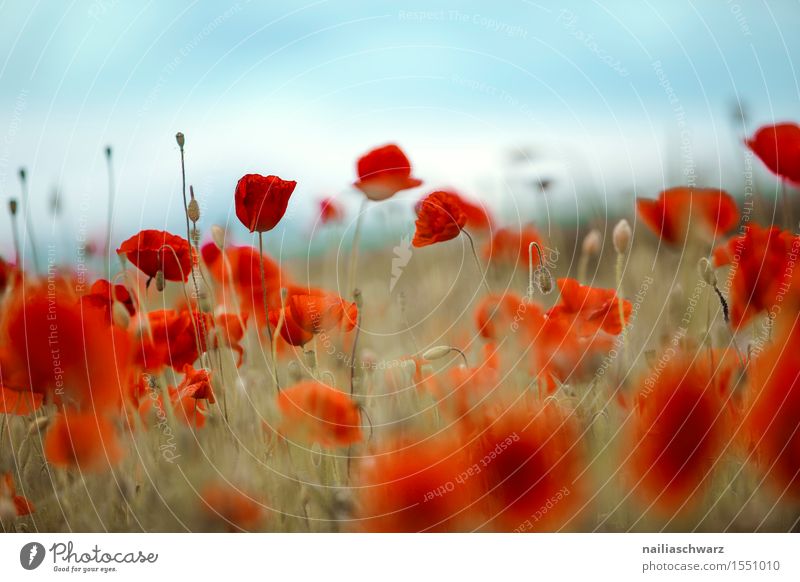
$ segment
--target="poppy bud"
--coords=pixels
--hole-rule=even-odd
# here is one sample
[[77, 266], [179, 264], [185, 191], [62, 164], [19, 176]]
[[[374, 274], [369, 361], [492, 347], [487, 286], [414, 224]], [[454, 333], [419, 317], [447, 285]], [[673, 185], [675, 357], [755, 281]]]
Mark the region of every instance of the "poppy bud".
[[441, 345], [428, 349], [423, 355], [423, 359], [430, 361], [436, 360], [444, 357], [453, 350], [452, 349], [451, 346]]
[[13, 198], [9, 200], [9, 210], [12, 216], [16, 216], [17, 211], [18, 207], [18, 204], [17, 199]]
[[26, 179], [27, 173], [26, 168], [24, 167], [20, 167], [19, 170], [19, 174], [20, 180], [24, 181]]
[[698, 261], [698, 269], [701, 279], [707, 284], [713, 287], [717, 286], [717, 277], [713, 265], [707, 258], [703, 257]]
[[179, 131], [176, 135], [176, 139], [177, 143], [181, 149], [184, 147], [185, 142], [185, 138], [183, 133]]
[[187, 213], [189, 220], [195, 223], [199, 221], [200, 217], [200, 209], [199, 204], [195, 198], [193, 198], [189, 201], [187, 209]]
[[631, 228], [627, 220], [623, 219], [618, 222], [613, 231], [612, 238], [615, 250], [619, 254], [624, 254], [628, 250], [632, 234]]
[[537, 287], [542, 294], [549, 294], [553, 289], [553, 279], [551, 274], [547, 268], [540, 267], [535, 270], [534, 276], [535, 282]]
[[600, 251], [602, 244], [602, 236], [599, 230], [593, 228], [584, 238], [582, 244], [582, 253], [588, 256], [594, 256], [600, 253]]
[[165, 280], [163, 271], [159, 270], [156, 274], [155, 280], [156, 282], [156, 287], [159, 292], [163, 292], [165, 288]]
[[212, 239], [217, 248], [224, 251], [225, 245], [225, 232], [223, 228], [217, 225], [212, 225], [210, 230]]

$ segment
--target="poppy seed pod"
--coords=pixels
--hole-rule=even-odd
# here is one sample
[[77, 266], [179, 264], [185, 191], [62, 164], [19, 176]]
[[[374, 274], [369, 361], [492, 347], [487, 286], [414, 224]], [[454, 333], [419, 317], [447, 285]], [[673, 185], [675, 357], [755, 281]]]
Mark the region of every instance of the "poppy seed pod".
[[623, 219], [618, 222], [613, 231], [612, 238], [615, 250], [619, 254], [623, 254], [627, 252], [629, 248], [632, 235], [631, 228], [627, 220]]
[[18, 208], [18, 204], [17, 199], [13, 198], [9, 200], [9, 210], [12, 216], [16, 216]]
[[176, 135], [176, 141], [179, 146], [182, 149], [184, 147], [185, 141], [185, 137], [183, 133], [179, 131]]
[[187, 212], [188, 218], [194, 223], [198, 222], [200, 218], [200, 209], [199, 204], [195, 198], [193, 198], [188, 202]]
[[599, 230], [593, 228], [584, 238], [582, 244], [582, 252], [588, 256], [594, 256], [600, 253], [602, 242], [602, 236]]

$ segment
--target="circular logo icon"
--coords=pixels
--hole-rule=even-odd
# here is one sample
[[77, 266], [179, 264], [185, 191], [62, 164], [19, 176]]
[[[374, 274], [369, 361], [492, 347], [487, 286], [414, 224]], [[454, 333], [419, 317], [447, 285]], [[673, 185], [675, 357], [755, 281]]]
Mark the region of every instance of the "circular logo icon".
[[41, 543], [35, 542], [30, 542], [23, 546], [20, 552], [20, 562], [23, 568], [27, 570], [33, 570], [40, 566], [45, 557], [45, 548]]

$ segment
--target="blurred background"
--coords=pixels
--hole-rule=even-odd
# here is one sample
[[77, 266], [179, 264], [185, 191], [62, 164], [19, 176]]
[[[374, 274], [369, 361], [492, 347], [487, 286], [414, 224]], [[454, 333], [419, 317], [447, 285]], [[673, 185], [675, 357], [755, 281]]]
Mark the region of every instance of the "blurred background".
[[[764, 122], [798, 119], [799, 86], [792, 56], [800, 54], [800, 3], [794, 1], [638, 2], [363, 2], [336, 0], [309, 2], [133, 2], [98, 0], [87, 2], [4, 2], [0, 11], [0, 198], [20, 197], [19, 167], [26, 167], [30, 186], [29, 210], [39, 246], [57, 240], [63, 261], [79, 250], [74, 241], [103, 240], [107, 204], [106, 145], [113, 145], [117, 192], [112, 234], [115, 244], [144, 227], [183, 232], [177, 130], [186, 134], [187, 173], [203, 207], [202, 225], [228, 224], [238, 240], [249, 240], [232, 212], [235, 181], [244, 173], [276, 174], [299, 184], [284, 225], [271, 234], [267, 245], [289, 255], [310, 252], [325, 244], [318, 231], [316, 199], [334, 195], [351, 210], [342, 230], [352, 229], [360, 195], [352, 190], [356, 159], [372, 147], [395, 141], [407, 152], [425, 187], [368, 209], [376, 215], [366, 240], [377, 244], [386, 233], [413, 229], [412, 201], [434, 188], [453, 187], [486, 204], [501, 225], [532, 222], [546, 232], [550, 224], [590, 221], [633, 209], [633, 196], [653, 196], [666, 187], [690, 183], [742, 192], [750, 171], [766, 190], [774, 183], [757, 161], [747, 164], [741, 139]], [[0, 253], [11, 254], [9, 218], [1, 217]]]

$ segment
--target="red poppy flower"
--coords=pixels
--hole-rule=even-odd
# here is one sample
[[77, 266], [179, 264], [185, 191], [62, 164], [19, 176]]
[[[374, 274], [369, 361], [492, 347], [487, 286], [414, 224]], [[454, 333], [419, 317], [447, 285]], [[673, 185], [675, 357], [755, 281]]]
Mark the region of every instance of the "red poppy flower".
[[466, 222], [467, 217], [458, 198], [452, 194], [442, 191], [435, 191], [421, 201], [416, 222], [416, 229], [412, 244], [416, 247], [422, 247], [453, 239], [459, 235]]
[[470, 506], [479, 496], [481, 475], [474, 474], [456, 481], [473, 466], [461, 445], [451, 439], [439, 438], [413, 442], [406, 440], [386, 444], [357, 466], [358, 513], [355, 517], [354, 527], [361, 531], [387, 533], [446, 532], [467, 529], [466, 525], [474, 510]]
[[246, 313], [240, 318], [237, 314], [224, 313], [217, 315], [215, 331], [216, 329], [214, 346], [218, 347], [222, 345], [226, 346], [238, 354], [236, 366], [240, 367], [243, 361], [244, 349], [241, 344], [244, 338], [245, 330], [243, 326], [247, 324], [248, 314]]
[[203, 399], [199, 399], [194, 397], [188, 392], [169, 386], [168, 393], [177, 419], [187, 426], [202, 429], [205, 425], [208, 412], [207, 400]]
[[649, 375], [642, 381], [636, 402], [636, 411], [632, 431], [633, 448], [629, 458], [634, 490], [647, 501], [662, 511], [669, 514], [679, 511], [692, 500], [699, 498], [702, 486], [709, 480], [731, 435], [726, 403], [729, 393], [729, 386], [722, 383], [704, 354], [693, 361], [693, 354], [678, 354], [663, 367], [658, 375]]
[[89, 293], [81, 298], [82, 303], [87, 306], [99, 309], [103, 314], [106, 321], [110, 323], [113, 317], [113, 308], [114, 302], [120, 302], [131, 317], [136, 314], [135, 302], [125, 286], [119, 284], [113, 285], [108, 281], [104, 279], [98, 279], [91, 287]]
[[79, 413], [68, 409], [58, 415], [48, 429], [44, 441], [45, 457], [51, 464], [65, 468], [78, 469], [82, 471], [99, 471], [106, 470], [117, 463], [123, 455], [114, 427], [105, 417], [89, 413]]
[[190, 365], [184, 365], [182, 371], [185, 377], [177, 389], [181, 397], [190, 397], [196, 400], [208, 400], [211, 405], [216, 402], [211, 382], [211, 374], [205, 369], [196, 370]]
[[528, 531], [549, 531], [560, 528], [578, 518], [582, 505], [582, 484], [579, 478], [584, 467], [581, 433], [574, 415], [562, 410], [555, 402], [544, 405], [534, 405], [531, 412], [507, 412], [488, 421], [482, 437], [477, 440], [471, 452], [474, 462], [481, 467], [487, 493], [485, 498], [487, 517], [486, 528], [497, 531], [512, 531], [524, 528]]
[[356, 322], [357, 310], [354, 304], [345, 300], [333, 293], [318, 289], [307, 289], [296, 287], [291, 289], [286, 300], [286, 309], [292, 320], [306, 332], [318, 334], [329, 330], [344, 322], [346, 331], [352, 330]]
[[[618, 298], [614, 290], [606, 289], [600, 289], [582, 285], [574, 279], [563, 278], [556, 281], [560, 291], [560, 302], [546, 313], [550, 319], [566, 318], [575, 326], [575, 330], [579, 336], [591, 336], [601, 330], [612, 335], [619, 335], [626, 325], [632, 311], [632, 306], [629, 301]], [[620, 313], [619, 304], [622, 300], [624, 322], [620, 320]]]
[[204, 509], [209, 518], [216, 522], [220, 522], [227, 531], [252, 531], [258, 528], [263, 519], [263, 508], [253, 497], [239, 489], [222, 482], [208, 484], [202, 489], [201, 494]]
[[[312, 341], [314, 334], [306, 330], [295, 322], [291, 313], [289, 310], [285, 310], [284, 315], [283, 322], [278, 332], [283, 340], [292, 346], [301, 347]], [[281, 309], [270, 309], [269, 314], [269, 320], [273, 329], [276, 329], [280, 322]]]
[[782, 288], [785, 292], [794, 285], [793, 279], [794, 263], [790, 256], [800, 251], [800, 238], [774, 227], [765, 228], [751, 222], [746, 228], [744, 233], [729, 240], [726, 244], [714, 250], [713, 258], [716, 266], [731, 264], [733, 271], [730, 293], [730, 319], [735, 328], [745, 325], [753, 316], [770, 309], [779, 302], [778, 297]]
[[322, 224], [341, 221], [344, 216], [344, 210], [340, 204], [333, 197], [329, 197], [319, 201], [320, 215], [320, 220]]
[[389, 198], [399, 191], [416, 187], [422, 184], [421, 180], [411, 177], [411, 162], [397, 145], [390, 144], [371, 151], [359, 159], [357, 165], [357, 172], [360, 179], [353, 185], [363, 192], [370, 200], [381, 201]]
[[122, 388], [128, 381], [131, 347], [128, 332], [107, 323], [101, 313], [93, 309], [82, 309], [79, 300], [70, 298], [66, 291], [50, 292], [49, 287], [31, 287], [11, 298], [4, 314], [2, 330], [5, 347], [2, 357], [4, 387], [33, 392], [45, 395], [45, 401], [66, 404], [85, 410], [90, 409], [103, 411], [116, 410], [121, 403]]
[[22, 390], [16, 390], [4, 387], [0, 383], [0, 414], [9, 414], [22, 416], [26, 416], [39, 409], [43, 402], [44, 394], [35, 392]]
[[746, 144], [775, 175], [800, 185], [800, 126], [794, 123], [783, 123], [775, 125], [761, 127], [754, 135], [752, 139], [746, 140]]
[[34, 505], [23, 496], [17, 495], [12, 473], [8, 472], [0, 475], [0, 503], [7, 502], [13, 507], [14, 514], [18, 517], [30, 514], [35, 511]]
[[190, 274], [195, 255], [187, 240], [164, 231], [154, 230], [142, 230], [134, 236], [123, 242], [117, 250], [117, 254], [122, 254], [141, 271], [150, 278], [156, 277], [158, 271], [162, 271], [165, 280], [186, 282]]
[[236, 214], [240, 221], [252, 232], [265, 232], [273, 229], [285, 214], [289, 200], [297, 185], [296, 181], [287, 181], [273, 175], [265, 176], [254, 174], [247, 174], [238, 181], [235, 192], [235, 200]]
[[774, 342], [756, 358], [751, 368], [746, 404], [743, 435], [750, 450], [751, 458], [767, 477], [768, 481], [781, 496], [785, 495], [794, 500], [800, 500], [800, 360], [796, 357], [800, 346], [800, 326], [795, 320], [795, 312], [781, 322]]
[[679, 187], [662, 191], [656, 200], [637, 198], [636, 203], [639, 215], [647, 226], [664, 241], [671, 244], [681, 244], [690, 232], [700, 231], [703, 235], [711, 239], [716, 239], [737, 225], [739, 218], [739, 212], [735, 202], [731, 196], [722, 190]]
[[[197, 334], [200, 328], [196, 328], [199, 316], [196, 312], [194, 316], [187, 308], [179, 311], [171, 310], [156, 310], [148, 313], [150, 332], [144, 331], [140, 341], [138, 362], [143, 368], [155, 372], [162, 370], [166, 366], [170, 366], [176, 370], [181, 370], [184, 366], [193, 364], [199, 356], [197, 340]], [[201, 345], [205, 345], [204, 338], [200, 337]]]
[[488, 295], [483, 297], [477, 307], [475, 313], [478, 329], [481, 336], [487, 339], [495, 339], [509, 332], [513, 323], [519, 312], [524, 309], [522, 297], [514, 293]]
[[293, 439], [310, 444], [315, 442], [326, 447], [346, 446], [363, 440], [359, 406], [345, 393], [317, 381], [306, 381], [281, 391], [277, 398], [278, 406], [283, 416], [283, 421], [278, 432]]
[[[527, 265], [529, 258], [529, 248], [531, 243], [535, 242], [544, 248], [540, 234], [532, 227], [526, 226], [517, 231], [505, 227], [497, 230], [491, 240], [486, 243], [483, 253], [487, 260], [504, 263], [513, 267], [519, 263]], [[538, 254], [534, 248], [533, 261], [534, 267], [539, 264]]]

